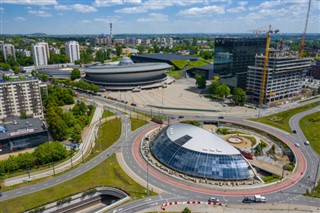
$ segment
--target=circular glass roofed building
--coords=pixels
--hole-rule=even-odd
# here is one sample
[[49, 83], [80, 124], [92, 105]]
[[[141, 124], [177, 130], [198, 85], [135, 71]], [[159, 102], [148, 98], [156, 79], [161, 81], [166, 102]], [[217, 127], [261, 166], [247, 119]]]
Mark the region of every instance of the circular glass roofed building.
[[229, 180], [238, 180], [249, 179], [249, 165], [244, 159], [240, 152], [228, 143], [217, 136], [201, 128], [187, 124], [177, 123], [169, 126], [158, 135], [155, 140], [150, 143], [150, 148], [151, 152], [156, 159], [165, 165], [172, 169], [191, 176], [210, 179]]

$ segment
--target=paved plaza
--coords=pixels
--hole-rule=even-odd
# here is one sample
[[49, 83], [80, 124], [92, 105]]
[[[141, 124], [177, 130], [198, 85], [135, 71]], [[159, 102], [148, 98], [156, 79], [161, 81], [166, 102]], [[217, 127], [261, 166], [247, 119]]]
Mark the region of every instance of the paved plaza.
[[[200, 115], [223, 115], [227, 114], [231, 115], [252, 116], [256, 115], [258, 111], [246, 107], [242, 107], [238, 106], [231, 107], [224, 103], [210, 100], [209, 98], [205, 98], [204, 96], [207, 92], [202, 94], [201, 90], [195, 87], [195, 79], [186, 79], [178, 80], [170, 85], [166, 88], [159, 88], [147, 90], [141, 90], [140, 92], [124, 91], [119, 91], [105, 92], [101, 95], [108, 97], [116, 98], [117, 100], [121, 100], [129, 103], [136, 103], [138, 107], [146, 109], [153, 110], [153, 113], [162, 113], [162, 109], [156, 107], [172, 108], [163, 110], [168, 113], [186, 114], [190, 113]], [[193, 110], [193, 112], [184, 110], [183, 109]]]

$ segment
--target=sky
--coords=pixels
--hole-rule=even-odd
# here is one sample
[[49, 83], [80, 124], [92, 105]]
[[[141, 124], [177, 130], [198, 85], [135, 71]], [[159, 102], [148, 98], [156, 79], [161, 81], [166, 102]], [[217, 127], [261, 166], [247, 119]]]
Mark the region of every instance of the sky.
[[[302, 33], [304, 30], [309, 0], [250, 0], [246, 1], [230, 0], [0, 0], [0, 34], [24, 34], [35, 33], [60, 34], [109, 34], [109, 23], [113, 22], [113, 34], [133, 33], [140, 34], [144, 33], [151, 34], [192, 33], [245, 33], [252, 32], [256, 30], [267, 30], [270, 23], [273, 29], [278, 29], [283, 33]], [[307, 33], [320, 33], [320, 0], [312, 0], [308, 27]]]

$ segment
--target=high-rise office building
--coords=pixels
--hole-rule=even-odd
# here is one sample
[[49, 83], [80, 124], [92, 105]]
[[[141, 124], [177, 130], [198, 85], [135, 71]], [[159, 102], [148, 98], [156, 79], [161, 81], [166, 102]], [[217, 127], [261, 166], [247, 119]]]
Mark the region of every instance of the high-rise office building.
[[10, 54], [12, 56], [14, 57], [14, 60], [16, 60], [15, 49], [15, 47], [11, 44], [3, 44], [2, 47], [4, 58], [5, 62]]
[[43, 45], [45, 48], [48, 60], [49, 58], [50, 60], [50, 49], [48, 43], [44, 42], [40, 42], [36, 43], [39, 45]]
[[78, 42], [76, 41], [70, 41], [65, 43], [66, 55], [70, 60], [70, 62], [74, 62], [80, 59], [80, 47]]
[[255, 55], [260, 54], [265, 52], [266, 42], [266, 38], [215, 38], [214, 57], [214, 66], [213, 73], [220, 76], [220, 82], [232, 87], [240, 87], [245, 89], [246, 85], [247, 79], [248, 66], [254, 65], [255, 61]]
[[34, 63], [35, 66], [39, 66], [46, 65], [48, 64], [48, 60], [47, 51], [45, 45], [36, 43], [38, 44], [36, 44], [32, 45], [31, 49]]
[[[266, 78], [264, 92], [264, 104], [268, 104], [285, 99], [298, 95], [301, 91], [305, 77], [311, 65], [310, 60], [306, 59], [299, 59], [291, 55], [287, 52], [283, 52], [276, 50], [270, 50], [269, 54], [268, 67], [266, 74]], [[247, 87], [249, 90], [249, 94], [253, 101], [259, 102], [260, 98], [261, 90], [261, 86], [265, 56], [263, 55], [257, 55], [255, 58], [255, 64], [248, 67], [248, 74]]]
[[0, 119], [8, 117], [16, 116], [20, 116], [23, 111], [29, 116], [38, 117], [43, 117], [42, 103], [40, 89], [38, 80], [24, 80], [22, 81], [12, 81], [4, 82], [0, 83]]

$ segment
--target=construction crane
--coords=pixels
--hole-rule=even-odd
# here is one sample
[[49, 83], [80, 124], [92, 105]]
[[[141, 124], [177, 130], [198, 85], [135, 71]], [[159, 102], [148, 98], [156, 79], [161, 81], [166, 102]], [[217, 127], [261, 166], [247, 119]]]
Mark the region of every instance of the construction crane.
[[310, 11], [311, 5], [311, 0], [309, 0], [307, 15], [305, 25], [304, 31], [301, 39], [300, 50], [299, 57], [302, 58], [303, 58], [304, 50], [305, 39], [307, 28]]
[[277, 33], [279, 32], [278, 28], [277, 30], [273, 30], [271, 29], [271, 25], [269, 25], [269, 29], [266, 31], [262, 31], [267, 33], [267, 37], [265, 53], [265, 57], [264, 61], [262, 77], [260, 93], [259, 101], [260, 105], [262, 105], [264, 104], [265, 94], [265, 90], [266, 78], [268, 66], [269, 50], [270, 43], [271, 39], [271, 34], [273, 33]]

